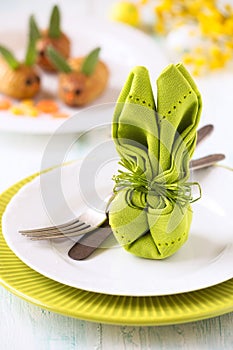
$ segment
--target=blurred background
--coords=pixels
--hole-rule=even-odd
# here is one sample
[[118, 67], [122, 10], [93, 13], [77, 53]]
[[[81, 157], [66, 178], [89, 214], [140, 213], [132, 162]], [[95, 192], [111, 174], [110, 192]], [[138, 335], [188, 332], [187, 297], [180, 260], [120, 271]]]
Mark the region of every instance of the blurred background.
[[[110, 78], [108, 90], [89, 107], [94, 109], [78, 109], [79, 117], [69, 124], [69, 118], [56, 119], [49, 116], [35, 116], [21, 115], [0, 111], [0, 161], [1, 165], [0, 192], [22, 179], [49, 166], [82, 157], [104, 140], [110, 138], [110, 126], [114, 104], [130, 69], [139, 64], [145, 65], [149, 69], [153, 87], [156, 93], [156, 80], [162, 69], [169, 63], [182, 61], [194, 77], [203, 96], [203, 111], [201, 125], [212, 123], [215, 128], [213, 135], [197, 151], [196, 157], [212, 153], [226, 153], [226, 158], [222, 165], [233, 167], [232, 138], [233, 44], [233, 1], [227, 0], [218, 1], [208, 0], [137, 0], [133, 1], [101, 0], [1, 0], [0, 5], [0, 43], [14, 49], [19, 58], [23, 55], [27, 36], [29, 15], [34, 14], [41, 27], [47, 27], [49, 15], [53, 6], [58, 4], [62, 15], [62, 28], [71, 35], [73, 44], [72, 55], [84, 54], [96, 45], [102, 45], [101, 56], [109, 66]], [[14, 296], [0, 286], [0, 329], [1, 345], [4, 350], [17, 350], [30, 348], [38, 350], [107, 349], [122, 349], [197, 350], [232, 350], [232, 335], [233, 319], [232, 314], [192, 323], [162, 327], [131, 327], [96, 324], [55, 314], [28, 303]], [[53, 76], [44, 77], [46, 87], [56, 88]], [[43, 165], [43, 155], [52, 139], [51, 155]], [[93, 131], [93, 126], [100, 126]], [[96, 105], [104, 107], [95, 109]], [[107, 128], [100, 125], [107, 124]]]

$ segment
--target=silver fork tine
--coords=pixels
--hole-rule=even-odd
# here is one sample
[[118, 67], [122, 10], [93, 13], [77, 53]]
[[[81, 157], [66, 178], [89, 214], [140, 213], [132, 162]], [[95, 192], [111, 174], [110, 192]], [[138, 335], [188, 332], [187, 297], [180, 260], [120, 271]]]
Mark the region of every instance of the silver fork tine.
[[33, 229], [21, 230], [18, 232], [24, 234], [31, 233], [39, 233], [39, 232], [43, 233], [43, 231], [51, 231], [56, 230], [63, 229], [70, 226], [74, 225], [79, 222], [80, 222], [80, 218], [79, 217], [70, 221], [59, 225], [46, 227], [39, 228]]
[[73, 229], [77, 229], [77, 228], [81, 230], [82, 229], [87, 228], [87, 226], [91, 226], [83, 222], [78, 221], [77, 224], [76, 224], [65, 226], [65, 223], [63, 227], [54, 227], [51, 229], [46, 230], [46, 228], [45, 227], [42, 231], [41, 229], [37, 230], [36, 229], [30, 230], [22, 230], [18, 232], [22, 234], [23, 235], [28, 235], [32, 236], [43, 235], [47, 235], [48, 233], [51, 235], [57, 234], [59, 232], [65, 232]]
[[29, 234], [23, 234], [23, 235], [32, 240], [37, 240], [50, 239], [59, 238], [72, 237], [82, 235], [87, 233], [91, 231], [96, 228], [90, 225], [85, 225], [87, 226], [82, 226], [82, 228], [73, 228], [72, 230], [64, 231], [57, 231], [56, 233], [52, 233], [51, 235], [50, 231], [46, 234], [47, 233], [39, 234], [33, 234], [27, 233]]
[[73, 232], [61, 233], [56, 234], [52, 235], [51, 234], [40, 236], [28, 236], [26, 237], [34, 241], [39, 240], [53, 239], [62, 238], [75, 237], [86, 234], [87, 233], [95, 229], [89, 226], [87, 229], [81, 230], [74, 230]]
[[83, 224], [76, 227], [70, 228], [67, 229], [54, 231], [51, 234], [51, 231], [45, 232], [47, 231], [43, 231], [43, 233], [26, 233], [28, 234], [23, 233], [22, 235], [30, 237], [35, 237], [35, 238], [39, 236], [40, 237], [45, 237], [49, 235], [51, 237], [53, 237], [57, 235], [65, 235], [74, 232], [79, 232], [86, 230], [90, 228], [90, 225], [83, 223]]
[[[72, 220], [62, 224], [54, 226], [50, 226], [46, 227], [31, 229], [19, 230], [18, 232], [23, 235], [27, 236], [32, 235], [43, 235], [43, 233], [57, 234], [57, 232], [65, 231], [73, 228], [74, 226], [78, 228], [80, 226], [84, 224], [89, 225], [85, 223], [86, 217], [86, 215], [82, 213], [76, 218]], [[110, 198], [110, 196], [106, 198], [106, 199]], [[79, 225], [75, 225], [79, 223], [81, 224]]]
[[[62, 225], [52, 226], [48, 228], [37, 229], [27, 230], [22, 230], [18, 231], [24, 236], [33, 240], [37, 240], [48, 239], [69, 237], [81, 235], [85, 234], [95, 229], [100, 225], [107, 219], [106, 217], [105, 210], [97, 211], [92, 208], [89, 208], [79, 215], [78, 218], [63, 224]], [[102, 202], [104, 203], [104, 210], [106, 206], [106, 202]]]

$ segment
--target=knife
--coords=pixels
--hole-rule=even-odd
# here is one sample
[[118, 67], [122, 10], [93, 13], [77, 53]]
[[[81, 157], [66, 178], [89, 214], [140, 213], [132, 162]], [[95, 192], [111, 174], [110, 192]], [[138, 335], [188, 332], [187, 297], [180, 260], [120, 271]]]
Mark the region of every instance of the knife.
[[112, 233], [111, 227], [110, 227], [108, 219], [100, 226], [100, 227], [86, 234], [77, 242], [72, 246], [68, 253], [68, 255], [71, 259], [76, 260], [83, 260], [89, 257]]

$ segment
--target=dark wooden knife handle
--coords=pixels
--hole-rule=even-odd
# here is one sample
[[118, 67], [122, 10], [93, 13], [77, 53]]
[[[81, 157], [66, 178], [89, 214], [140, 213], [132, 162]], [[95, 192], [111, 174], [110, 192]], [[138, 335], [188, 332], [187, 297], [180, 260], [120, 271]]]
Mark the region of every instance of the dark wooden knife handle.
[[76, 260], [83, 260], [90, 256], [112, 233], [111, 226], [110, 228], [109, 223], [107, 219], [100, 227], [93, 231], [86, 234], [77, 242], [72, 246], [68, 253], [68, 255], [71, 259]]
[[197, 145], [202, 142], [205, 138], [211, 134], [214, 128], [215, 127], [211, 124], [207, 124], [209, 125], [206, 125], [200, 128], [197, 132], [197, 140], [196, 145]]
[[190, 161], [189, 165], [190, 169], [195, 169], [193, 170], [200, 169], [206, 167], [212, 166], [213, 165], [220, 161], [224, 160], [226, 155], [218, 153], [220, 154], [213, 154], [202, 157], [201, 158]]

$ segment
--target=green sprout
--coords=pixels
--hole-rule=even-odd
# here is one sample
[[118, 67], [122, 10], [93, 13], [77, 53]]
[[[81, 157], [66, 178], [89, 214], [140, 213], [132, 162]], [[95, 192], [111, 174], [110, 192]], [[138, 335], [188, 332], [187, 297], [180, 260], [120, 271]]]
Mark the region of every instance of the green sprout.
[[34, 18], [34, 16], [30, 16], [29, 23], [29, 34], [28, 45], [25, 58], [25, 64], [29, 66], [31, 66], [35, 63], [37, 55], [36, 50], [36, 42], [41, 36], [40, 32]]
[[64, 57], [59, 53], [50, 45], [46, 50], [46, 53], [48, 57], [50, 60], [58, 70], [65, 73], [69, 73], [73, 71], [72, 70], [68, 63], [66, 61]]
[[[72, 72], [72, 69], [63, 56], [50, 45], [46, 50], [47, 55], [50, 60], [58, 70], [64, 73], [68, 73]], [[97, 62], [98, 64], [100, 48], [96, 48], [87, 55], [83, 62], [81, 67], [81, 71], [84, 75], [88, 76], [92, 75], [96, 67]]]
[[98, 47], [89, 53], [84, 60], [81, 67], [81, 72], [87, 76], [92, 75], [95, 69], [99, 59], [99, 54], [101, 49]]
[[16, 59], [12, 53], [6, 48], [2, 46], [0, 46], [0, 52], [3, 57], [8, 64], [11, 68], [11, 69], [16, 70], [20, 65], [20, 64]]
[[49, 37], [54, 38], [59, 38], [61, 34], [60, 25], [60, 12], [58, 6], [55, 5], [53, 8], [50, 19], [49, 28]]

